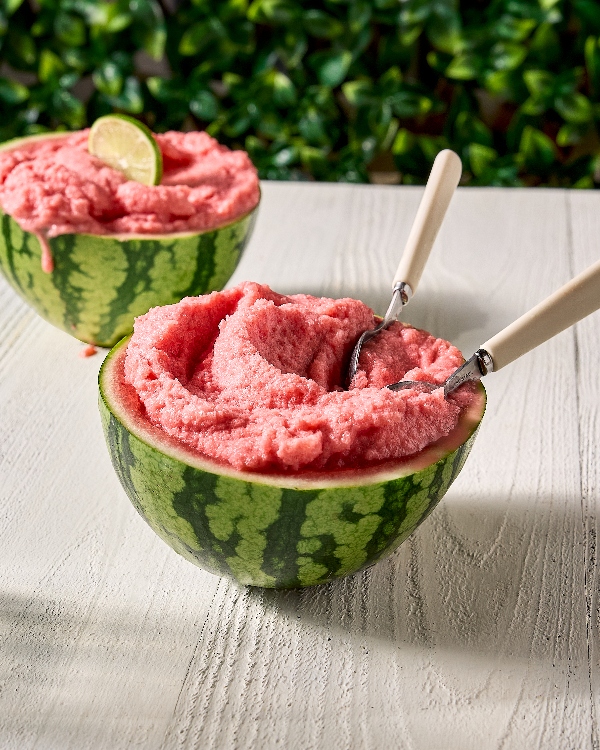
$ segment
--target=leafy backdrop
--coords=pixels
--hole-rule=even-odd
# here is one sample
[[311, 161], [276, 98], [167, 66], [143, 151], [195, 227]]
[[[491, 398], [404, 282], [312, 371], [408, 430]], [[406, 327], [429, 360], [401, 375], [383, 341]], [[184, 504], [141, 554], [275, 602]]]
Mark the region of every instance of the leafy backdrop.
[[291, 0], [123, 0], [0, 0], [0, 140], [56, 128], [77, 129], [90, 124], [97, 116], [118, 110], [138, 116], [155, 130], [204, 128], [228, 145], [247, 149], [264, 178], [423, 183], [437, 150], [449, 145], [462, 155], [468, 185], [543, 185], [593, 187], [600, 179], [600, 3], [596, 0], [325, 0], [316, 3]]

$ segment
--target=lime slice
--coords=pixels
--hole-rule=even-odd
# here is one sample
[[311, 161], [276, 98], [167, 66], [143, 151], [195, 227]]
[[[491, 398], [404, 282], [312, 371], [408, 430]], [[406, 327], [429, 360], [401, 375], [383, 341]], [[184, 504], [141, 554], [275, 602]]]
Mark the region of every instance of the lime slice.
[[96, 120], [90, 130], [88, 142], [88, 152], [108, 165], [122, 172], [129, 179], [148, 185], [159, 185], [162, 175], [162, 154], [151, 132], [144, 124], [133, 118], [125, 115], [107, 115]]

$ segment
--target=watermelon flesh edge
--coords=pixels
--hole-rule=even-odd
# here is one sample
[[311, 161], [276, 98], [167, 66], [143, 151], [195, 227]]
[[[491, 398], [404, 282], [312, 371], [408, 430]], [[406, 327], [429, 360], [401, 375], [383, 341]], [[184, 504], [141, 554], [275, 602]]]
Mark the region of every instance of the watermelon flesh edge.
[[473, 445], [486, 406], [485, 391], [481, 383], [473, 406], [462, 414], [454, 432], [408, 460], [370, 469], [337, 471], [326, 474], [299, 473], [295, 475], [246, 473], [202, 457], [171, 439], [147, 420], [135, 391], [123, 382], [123, 365], [128, 337], [111, 350], [99, 373], [99, 405], [106, 442], [114, 469], [132, 504], [157, 534], [179, 554], [209, 572], [234, 578], [241, 584], [271, 588], [293, 588], [314, 585], [356, 572], [393, 552], [431, 512], [458, 475]]

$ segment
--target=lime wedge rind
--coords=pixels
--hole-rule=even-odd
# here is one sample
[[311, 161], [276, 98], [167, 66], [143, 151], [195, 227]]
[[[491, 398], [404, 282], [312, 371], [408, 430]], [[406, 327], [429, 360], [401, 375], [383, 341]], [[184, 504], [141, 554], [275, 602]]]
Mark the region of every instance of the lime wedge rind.
[[148, 185], [158, 185], [162, 177], [162, 155], [160, 149], [148, 127], [134, 118], [126, 115], [115, 114], [104, 116], [95, 121], [90, 130], [88, 141], [88, 151], [109, 166], [122, 172], [129, 179]]

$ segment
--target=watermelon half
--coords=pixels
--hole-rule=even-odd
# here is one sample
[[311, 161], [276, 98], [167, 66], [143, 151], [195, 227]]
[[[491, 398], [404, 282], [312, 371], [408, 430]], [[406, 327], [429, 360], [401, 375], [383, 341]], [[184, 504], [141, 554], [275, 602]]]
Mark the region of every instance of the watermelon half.
[[99, 406], [106, 440], [115, 471], [135, 508], [161, 538], [186, 559], [215, 574], [232, 577], [242, 584], [273, 588], [294, 588], [322, 583], [358, 571], [394, 551], [432, 511], [460, 471], [473, 445], [486, 405], [485, 389], [478, 383], [478, 396], [452, 433], [411, 458], [369, 469], [336, 471], [326, 474], [263, 474], [239, 471], [198, 455], [150, 424], [134, 389], [124, 382], [123, 369], [128, 337], [109, 352], [99, 374]]
[[[65, 234], [48, 240], [54, 263], [54, 270], [49, 274], [42, 270], [40, 241], [35, 234], [24, 231], [14, 219], [0, 210], [0, 270], [17, 293], [44, 319], [82, 341], [109, 348], [133, 330], [134, 318], [147, 312], [151, 307], [175, 303], [186, 296], [195, 296], [222, 289], [235, 270], [252, 230], [257, 212], [256, 208], [231, 223], [202, 233], [115, 235]], [[13, 140], [2, 145], [1, 149], [14, 148], [27, 141], [65, 136], [61, 133]]]

